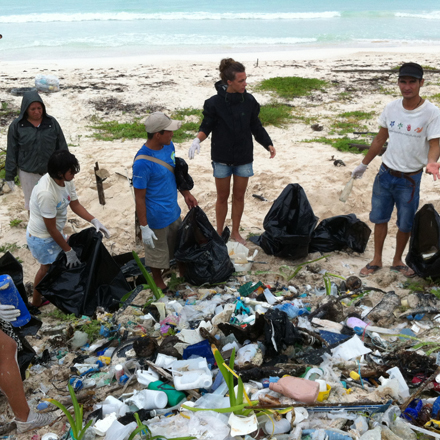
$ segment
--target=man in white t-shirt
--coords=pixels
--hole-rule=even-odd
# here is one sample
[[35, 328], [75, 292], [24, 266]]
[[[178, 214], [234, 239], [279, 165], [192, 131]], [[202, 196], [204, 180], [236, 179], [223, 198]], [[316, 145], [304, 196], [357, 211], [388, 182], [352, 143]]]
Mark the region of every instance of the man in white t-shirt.
[[80, 262], [74, 250], [69, 246], [63, 233], [63, 229], [67, 220], [67, 209], [69, 205], [73, 212], [85, 220], [91, 222], [97, 231], [103, 232], [107, 239], [110, 232], [79, 203], [73, 181], [75, 175], [80, 169], [79, 164], [75, 156], [66, 150], [60, 150], [53, 153], [48, 162], [48, 173], [43, 175], [33, 190], [30, 199], [30, 216], [26, 233], [28, 246], [33, 256], [40, 263], [40, 267], [35, 277], [32, 305], [39, 307], [45, 304], [41, 295], [35, 288], [45, 275], [61, 251], [65, 252], [67, 260], [66, 264], [68, 268], [77, 266]]
[[368, 165], [380, 152], [388, 138], [388, 148], [382, 158], [382, 164], [373, 184], [372, 207], [369, 220], [374, 223], [374, 259], [361, 270], [360, 275], [367, 276], [382, 268], [382, 253], [390, 218], [395, 205], [397, 209], [397, 224], [396, 247], [391, 270], [409, 277], [415, 276], [414, 271], [403, 263], [402, 256], [410, 236], [415, 214], [418, 208], [420, 184], [423, 168], [426, 167], [426, 173], [433, 175], [434, 180], [440, 178], [438, 161], [440, 154], [439, 140], [440, 136], [440, 110], [434, 105], [420, 96], [420, 89], [424, 83], [422, 67], [416, 63], [405, 63], [400, 67], [398, 83], [402, 98], [389, 103], [379, 117], [380, 129], [362, 163], [356, 167], [352, 174], [353, 178], [361, 178]]

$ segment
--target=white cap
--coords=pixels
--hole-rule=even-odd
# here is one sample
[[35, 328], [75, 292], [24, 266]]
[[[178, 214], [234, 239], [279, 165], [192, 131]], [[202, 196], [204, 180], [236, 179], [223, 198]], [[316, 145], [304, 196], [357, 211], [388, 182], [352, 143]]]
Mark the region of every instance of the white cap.
[[172, 131], [176, 131], [181, 127], [182, 123], [181, 121], [173, 120], [168, 117], [168, 116], [161, 112], [154, 112], [146, 119], [144, 123], [146, 131], [149, 133], [155, 133], [159, 132], [163, 130]]

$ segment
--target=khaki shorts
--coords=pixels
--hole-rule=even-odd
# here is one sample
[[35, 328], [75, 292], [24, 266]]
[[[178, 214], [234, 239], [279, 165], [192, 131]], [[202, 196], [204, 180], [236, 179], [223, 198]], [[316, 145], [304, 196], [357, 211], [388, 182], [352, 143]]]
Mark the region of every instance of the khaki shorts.
[[19, 169], [18, 171], [21, 187], [24, 193], [25, 209], [30, 210], [29, 203], [31, 194], [34, 187], [38, 182], [42, 176], [39, 174], [29, 173]]
[[168, 269], [170, 265], [170, 261], [174, 255], [176, 245], [178, 229], [182, 221], [181, 221], [180, 216], [175, 222], [164, 228], [160, 229], [152, 229], [158, 239], [154, 241], [155, 248], [153, 249], [144, 245], [145, 255], [145, 264], [146, 266], [158, 269]]

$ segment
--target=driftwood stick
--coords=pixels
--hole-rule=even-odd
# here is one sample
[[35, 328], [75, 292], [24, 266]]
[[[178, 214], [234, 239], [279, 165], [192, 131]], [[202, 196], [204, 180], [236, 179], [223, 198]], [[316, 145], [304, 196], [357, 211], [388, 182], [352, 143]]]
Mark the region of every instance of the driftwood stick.
[[97, 172], [99, 169], [99, 167], [98, 162], [95, 162], [95, 166], [94, 169], [97, 187], [99, 202], [102, 205], [106, 205], [104, 191], [101, 177], [98, 176]]
[[425, 381], [414, 394], [407, 398], [407, 399], [400, 407], [401, 411], [403, 412], [413, 400], [419, 397], [420, 395], [430, 383], [434, 380], [436, 376], [440, 374], [440, 365], [433, 374], [428, 378]]

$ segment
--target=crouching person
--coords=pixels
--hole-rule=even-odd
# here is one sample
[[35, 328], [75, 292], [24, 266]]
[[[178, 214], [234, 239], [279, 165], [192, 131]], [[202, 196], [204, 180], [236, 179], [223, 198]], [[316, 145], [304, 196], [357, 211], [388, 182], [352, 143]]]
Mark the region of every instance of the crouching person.
[[80, 263], [75, 251], [70, 247], [63, 232], [67, 219], [67, 208], [70, 204], [71, 210], [81, 218], [93, 224], [97, 231], [101, 231], [107, 239], [110, 236], [108, 230], [80, 204], [77, 196], [73, 179], [80, 169], [79, 164], [75, 156], [66, 150], [61, 150], [53, 153], [48, 162], [48, 172], [39, 181], [33, 190], [30, 199], [30, 216], [26, 234], [28, 246], [34, 258], [40, 263], [40, 267], [35, 277], [32, 304], [38, 308], [48, 303], [35, 288], [46, 274], [60, 252], [64, 251], [66, 255], [68, 268], [74, 267]]

